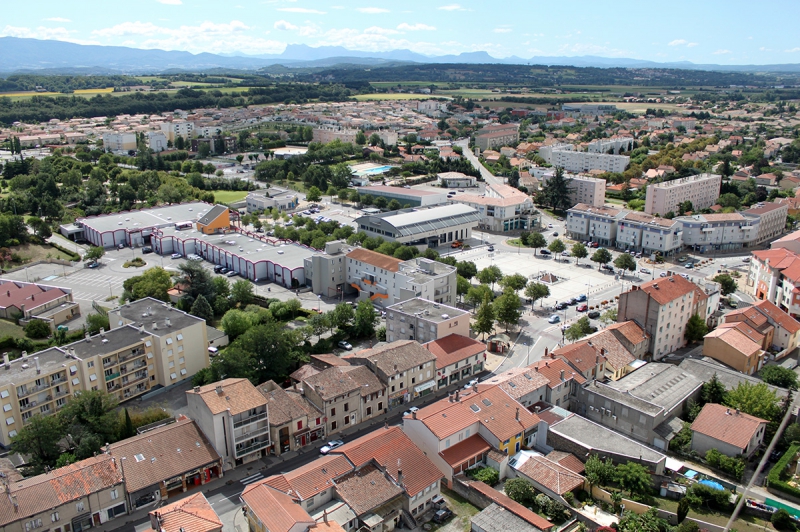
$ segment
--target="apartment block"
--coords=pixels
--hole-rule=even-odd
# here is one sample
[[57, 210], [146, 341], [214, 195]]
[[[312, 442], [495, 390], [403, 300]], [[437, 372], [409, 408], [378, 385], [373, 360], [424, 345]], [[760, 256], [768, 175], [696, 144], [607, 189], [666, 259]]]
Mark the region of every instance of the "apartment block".
[[169, 141], [175, 142], [176, 137], [180, 136], [187, 140], [195, 136], [194, 128], [195, 129], [194, 123], [190, 121], [177, 120], [170, 122], [162, 122], [160, 125], [161, 130], [167, 137]]
[[681, 203], [688, 201], [692, 202], [692, 210], [696, 211], [710, 207], [715, 204], [720, 194], [722, 176], [713, 174], [701, 174], [648, 185], [646, 193], [645, 212], [649, 214], [657, 214], [662, 216], [670, 212], [679, 213]]
[[788, 204], [767, 202], [759, 204], [742, 212], [747, 216], [757, 216], [760, 220], [758, 225], [758, 229], [754, 244], [758, 245], [765, 242], [773, 241], [782, 235], [785, 231], [788, 212]]
[[683, 244], [683, 225], [679, 220], [663, 218], [637, 212], [627, 212], [623, 218], [619, 220], [616, 241], [617, 249], [631, 250], [647, 254], [658, 253], [665, 256], [669, 256], [681, 251]]
[[[568, 184], [570, 201], [573, 205], [582, 204], [598, 207], [603, 207], [605, 202], [606, 180], [578, 174], [566, 174], [565, 179]], [[546, 184], [548, 180], [553, 178], [555, 172], [547, 172], [541, 175], [542, 185]]]
[[622, 152], [629, 152], [633, 150], [634, 139], [631, 137], [614, 137], [608, 138], [599, 139], [589, 142], [587, 146], [587, 151], [591, 153], [611, 154], [616, 155]]
[[673, 351], [686, 345], [685, 328], [694, 311], [695, 299], [695, 285], [681, 276], [668, 273], [668, 277], [656, 279], [634, 286], [628, 291], [621, 294], [618, 306], [618, 322], [633, 320], [651, 336], [649, 350], [655, 360], [659, 360]]
[[469, 330], [470, 312], [444, 305], [428, 300], [420, 298], [413, 298], [387, 307], [386, 313], [387, 342], [392, 342], [396, 340], [415, 340], [420, 343], [424, 343], [443, 338], [451, 334], [469, 337]]
[[269, 424], [266, 398], [247, 379], [237, 378], [224, 380], [204, 386], [197, 386], [186, 392], [188, 412], [206, 436], [223, 461], [223, 468], [227, 470], [258, 459], [265, 456], [271, 445]]
[[297, 387], [286, 389], [281, 387], [273, 381], [268, 381], [258, 386], [258, 390], [266, 398], [269, 417], [270, 432], [272, 443], [271, 452], [279, 457], [282, 453], [298, 450], [325, 437], [325, 423], [321, 412], [304, 399]]
[[355, 129], [341, 129], [326, 128], [322, 129], [313, 129], [313, 141], [325, 144], [338, 140], [344, 143], [354, 144], [359, 130]]
[[761, 217], [744, 213], [720, 213], [718, 214], [702, 214], [687, 216], [679, 216], [674, 219], [683, 225], [683, 244], [688, 247], [700, 253], [706, 253], [718, 250], [732, 250], [750, 247], [756, 244], [760, 229]]
[[567, 236], [575, 240], [596, 242], [604, 246], [613, 246], [617, 238], [618, 221], [626, 215], [627, 211], [603, 206], [599, 207], [580, 203], [568, 210], [566, 229]]
[[630, 161], [630, 157], [619, 155], [611, 155], [603, 153], [583, 152], [575, 151], [574, 146], [567, 144], [557, 144], [540, 148], [539, 153], [545, 161], [553, 166], [563, 168], [569, 172], [588, 172], [592, 170], [597, 170], [605, 172], [623, 173]]
[[103, 149], [106, 151], [115, 153], [122, 152], [126, 152], [137, 149], [137, 143], [136, 134], [132, 132], [128, 133], [107, 133], [102, 136], [103, 144]]

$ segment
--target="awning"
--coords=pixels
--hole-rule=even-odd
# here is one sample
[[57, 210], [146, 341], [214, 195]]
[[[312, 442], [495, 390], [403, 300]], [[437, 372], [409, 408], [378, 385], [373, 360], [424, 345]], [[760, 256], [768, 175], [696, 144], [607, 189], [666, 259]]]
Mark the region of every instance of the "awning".
[[432, 388], [436, 385], [434, 380], [432, 380], [425, 383], [415, 387], [414, 390], [417, 394], [425, 390]]
[[684, 463], [680, 461], [673, 458], [667, 457], [665, 464], [666, 469], [673, 471], [678, 472], [684, 467]]

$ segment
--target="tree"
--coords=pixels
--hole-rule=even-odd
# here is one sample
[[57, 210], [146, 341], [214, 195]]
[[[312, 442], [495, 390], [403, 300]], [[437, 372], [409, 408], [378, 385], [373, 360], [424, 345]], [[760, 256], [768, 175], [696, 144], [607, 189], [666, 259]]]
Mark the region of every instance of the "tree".
[[118, 437], [120, 440], [128, 438], [137, 435], [133, 425], [128, 408], [124, 408], [124, 420], [120, 428], [120, 431]]
[[469, 290], [472, 285], [468, 280], [461, 276], [457, 274], [456, 280], [457, 294], [463, 302], [463, 296], [467, 294]]
[[549, 297], [550, 293], [549, 288], [546, 284], [531, 281], [526, 287], [525, 292], [525, 296], [531, 299], [532, 308], [536, 301], [544, 298]]
[[704, 320], [697, 314], [693, 314], [687, 322], [685, 330], [685, 337], [689, 343], [700, 342], [708, 332], [708, 328]]
[[640, 464], [633, 462], [617, 465], [615, 472], [615, 479], [619, 484], [634, 500], [650, 494], [652, 490], [652, 481], [648, 470]]
[[44, 472], [45, 467], [53, 467], [61, 454], [59, 442], [64, 436], [64, 431], [59, 417], [36, 414], [19, 430], [17, 435], [12, 438], [12, 451], [29, 457], [26, 475], [36, 475]]
[[595, 251], [592, 256], [590, 260], [599, 264], [600, 265], [604, 265], [608, 263], [613, 259], [609, 251], [604, 248], [602, 248]]
[[235, 281], [231, 289], [231, 294], [230, 298], [232, 303], [243, 307], [249, 304], [253, 299], [253, 286], [249, 281], [242, 279]]
[[618, 269], [622, 270], [635, 271], [637, 267], [636, 261], [633, 256], [627, 253], [622, 253], [614, 260], [614, 264]]
[[630, 511], [624, 512], [618, 523], [617, 528], [618, 532], [668, 532], [670, 529], [669, 523], [664, 519], [659, 517], [657, 508], [650, 508], [647, 512], [640, 514]]
[[677, 520], [679, 524], [683, 522], [689, 513], [690, 507], [689, 499], [684, 497], [678, 502], [677, 515]]
[[108, 332], [110, 328], [109, 320], [107, 315], [96, 313], [91, 313], [86, 316], [86, 328], [89, 333], [93, 335], [99, 333], [101, 328]]
[[239, 377], [248, 378], [255, 383], [262, 383], [268, 380], [283, 381], [287, 376], [304, 358], [299, 348], [302, 338], [298, 331], [286, 328], [284, 324], [273, 320], [270, 320], [251, 328], [225, 349], [222, 355], [215, 357], [211, 367], [214, 379]]
[[494, 292], [487, 285], [481, 284], [479, 285], [471, 285], [468, 290], [466, 297], [467, 302], [475, 306], [479, 305], [484, 299], [488, 299], [490, 301], [494, 299]]
[[618, 313], [618, 309], [615, 307], [609, 309], [602, 314], [599, 319], [605, 325], [617, 322]]
[[528, 279], [523, 275], [518, 273], [514, 273], [516, 274], [507, 275], [502, 278], [499, 283], [501, 287], [506, 288], [510, 288], [516, 291], [523, 289], [526, 285]]
[[306, 201], [313, 202], [320, 201], [322, 196], [319, 188], [315, 186], [311, 186], [308, 191], [306, 195]]
[[202, 142], [198, 144], [198, 157], [201, 159], [207, 158], [209, 155], [211, 150], [210, 145], [210, 144], [206, 142]]
[[347, 303], [339, 303], [330, 313], [330, 324], [340, 330], [344, 330], [350, 326], [355, 317], [355, 313], [351, 305]]
[[723, 402], [726, 406], [737, 409], [750, 415], [770, 421], [779, 421], [781, 414], [780, 401], [775, 392], [770, 389], [766, 383], [753, 384], [745, 381], [739, 383], [737, 387], [727, 392]]
[[358, 303], [356, 308], [351, 333], [356, 337], [372, 337], [375, 333], [375, 326], [378, 321], [378, 316], [371, 301], [363, 300]]
[[314, 313], [308, 320], [308, 324], [312, 331], [315, 336], [316, 334], [318, 342], [323, 333], [329, 330], [331, 326], [331, 322], [327, 314], [328, 313]]
[[70, 435], [77, 446], [75, 453], [78, 459], [85, 459], [100, 451], [101, 447], [108, 442], [114, 441], [118, 432], [119, 417], [115, 410], [118, 404], [116, 397], [103, 391], [92, 390], [82, 392], [67, 402], [57, 416], [61, 419], [66, 431]]
[[592, 332], [592, 328], [587, 316], [584, 316], [567, 328], [565, 332], [565, 338], [573, 342], [583, 337]]
[[592, 454], [585, 464], [585, 476], [591, 485], [601, 487], [607, 485], [614, 480], [615, 472], [615, 468], [610, 458], [602, 461], [597, 454]]
[[389, 201], [388, 205], [386, 206], [389, 211], [394, 211], [398, 210], [402, 207], [401, 206], [398, 200], [394, 199], [390, 200], [392, 201]]
[[95, 246], [91, 246], [84, 256], [84, 260], [93, 262], [94, 263], [98, 261], [105, 253], [104, 247]]
[[236, 309], [232, 309], [226, 312], [221, 321], [221, 327], [228, 337], [230, 342], [235, 341], [240, 336], [245, 333], [248, 329], [254, 325], [252, 317], [255, 315]]
[[764, 382], [771, 385], [794, 390], [798, 389], [798, 383], [797, 374], [793, 371], [780, 365], [771, 365], [763, 368], [759, 373], [760, 376]]
[[553, 176], [545, 181], [540, 192], [537, 196], [537, 200], [542, 204], [551, 206], [556, 210], [563, 210], [572, 206], [569, 198], [572, 191], [567, 180], [564, 176], [564, 172], [562, 167], [557, 167]]
[[496, 317], [494, 307], [487, 296], [482, 302], [476, 311], [473, 329], [477, 334], [485, 335], [493, 332], [495, 319]]
[[731, 207], [737, 210], [740, 206], [740, 199], [738, 195], [731, 193], [724, 193], [717, 199], [717, 203], [723, 207]]
[[211, 283], [211, 276], [208, 271], [200, 264], [200, 261], [186, 261], [177, 266], [182, 275], [181, 282], [187, 285], [187, 294], [193, 299], [197, 298], [199, 295], [203, 295], [206, 299], [213, 298], [213, 286]]
[[534, 253], [536, 256], [538, 249], [547, 246], [547, 243], [545, 238], [542, 234], [537, 232], [532, 232], [534, 233], [530, 233], [527, 239], [527, 245], [534, 249]]
[[735, 292], [737, 289], [737, 285], [735, 280], [728, 274], [719, 274], [712, 279], [721, 285], [721, 289], [722, 295], [728, 295]]
[[510, 327], [516, 326], [522, 314], [520, 299], [516, 291], [507, 286], [501, 296], [494, 301], [494, 307], [498, 321], [504, 325], [506, 333]]
[[359, 130], [358, 131], [355, 138], [355, 143], [360, 146], [362, 146], [366, 144], [367, 140], [367, 138], [363, 131]]
[[213, 290], [215, 297], [220, 297], [227, 298], [230, 296], [231, 288], [230, 283], [226, 277], [219, 276], [212, 278], [212, 284]]
[[387, 207], [388, 201], [385, 197], [381, 196], [379, 196], [374, 199], [374, 204], [376, 208], [383, 209]]
[[498, 266], [492, 265], [483, 269], [477, 274], [477, 278], [480, 283], [486, 285], [491, 285], [492, 291], [494, 283], [500, 281], [503, 276], [502, 272]]
[[790, 513], [786, 509], [780, 508], [774, 512], [770, 518], [770, 523], [778, 530], [786, 530], [791, 531], [796, 530], [795, 522]]
[[48, 338], [52, 332], [48, 323], [39, 319], [31, 319], [24, 328], [25, 335], [29, 338], [36, 339]]
[[458, 261], [455, 266], [456, 266], [457, 275], [459, 275], [467, 280], [471, 280], [473, 278], [477, 275], [477, 268], [473, 261]]
[[562, 240], [556, 238], [549, 244], [548, 249], [556, 256], [560, 254], [567, 249]]
[[189, 312], [192, 315], [205, 320], [208, 324], [212, 321], [214, 316], [213, 310], [207, 299], [203, 295], [199, 295], [193, 303]]
[[140, 275], [125, 280], [123, 284], [124, 292], [124, 299], [132, 301], [148, 297], [151, 297], [166, 302], [170, 301], [168, 291], [172, 286], [172, 279], [169, 273], [164, 269], [160, 267], [154, 267], [144, 272]]
[[531, 506], [535, 500], [536, 493], [531, 483], [525, 477], [518, 477], [507, 480], [504, 486], [504, 490], [506, 495], [516, 502], [527, 507]]
[[576, 265], [579, 260], [584, 258], [588, 256], [588, 251], [585, 245], [580, 242], [576, 242], [571, 248], [571, 252], [572, 256], [576, 258]]

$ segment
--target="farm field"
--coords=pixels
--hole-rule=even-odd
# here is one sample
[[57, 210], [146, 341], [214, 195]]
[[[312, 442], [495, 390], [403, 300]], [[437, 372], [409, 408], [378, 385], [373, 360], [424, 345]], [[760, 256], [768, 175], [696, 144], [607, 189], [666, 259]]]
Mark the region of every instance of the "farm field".
[[415, 94], [401, 93], [383, 93], [379, 94], [369, 94], [355, 95], [354, 98], [359, 101], [370, 101], [393, 100], [425, 100], [437, 97], [436, 95]]

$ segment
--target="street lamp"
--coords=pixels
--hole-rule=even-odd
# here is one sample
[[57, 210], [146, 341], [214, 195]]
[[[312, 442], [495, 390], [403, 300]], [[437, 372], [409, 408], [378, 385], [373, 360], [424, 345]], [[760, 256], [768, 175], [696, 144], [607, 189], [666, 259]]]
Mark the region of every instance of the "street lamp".
[[321, 295], [317, 295], [318, 299], [318, 313], [321, 313]]

